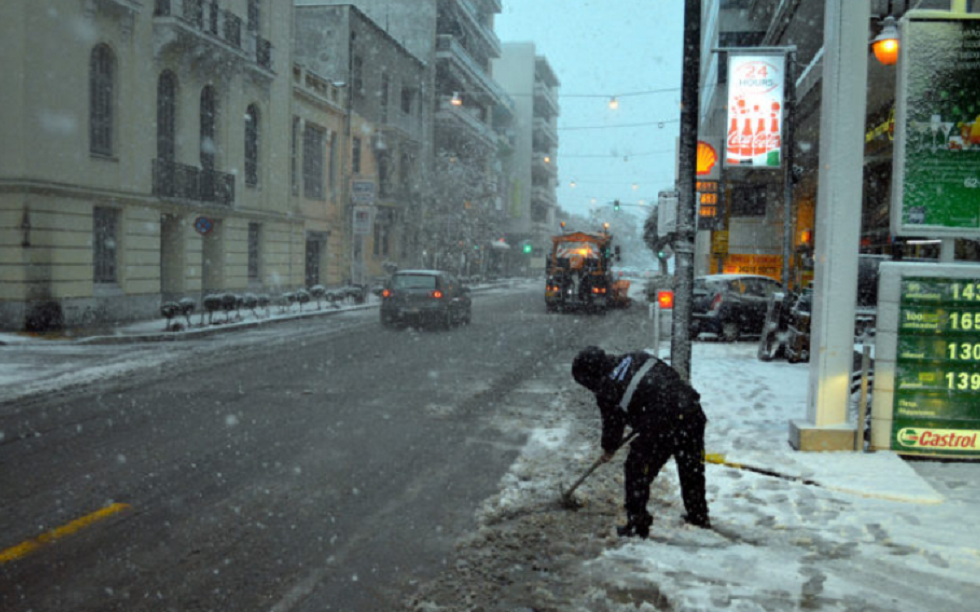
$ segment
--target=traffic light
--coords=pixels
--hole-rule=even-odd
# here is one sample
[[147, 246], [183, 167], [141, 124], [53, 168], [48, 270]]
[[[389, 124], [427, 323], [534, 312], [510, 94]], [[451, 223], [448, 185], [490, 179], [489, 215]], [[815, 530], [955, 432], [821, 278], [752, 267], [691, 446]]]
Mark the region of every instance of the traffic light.
[[531, 254], [533, 249], [532, 245], [530, 244], [524, 244], [523, 247], [523, 253], [526, 254]]
[[615, 200], [614, 203], [614, 211], [618, 212], [620, 209], [620, 202], [619, 200]]

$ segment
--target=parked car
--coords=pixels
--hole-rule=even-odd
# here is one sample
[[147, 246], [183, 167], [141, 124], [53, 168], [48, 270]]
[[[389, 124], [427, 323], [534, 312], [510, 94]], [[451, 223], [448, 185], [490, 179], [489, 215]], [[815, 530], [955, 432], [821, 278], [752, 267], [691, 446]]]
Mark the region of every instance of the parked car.
[[689, 332], [692, 339], [696, 338], [702, 333], [713, 333], [728, 341], [734, 341], [743, 335], [759, 335], [765, 323], [768, 302], [771, 295], [784, 289], [779, 282], [769, 277], [747, 274], [719, 274], [699, 277], [695, 279], [692, 315]]
[[452, 275], [444, 271], [430, 270], [401, 270], [392, 275], [385, 285], [381, 293], [380, 318], [382, 325], [388, 327], [412, 324], [419, 325], [434, 324], [449, 328], [457, 324], [468, 324], [471, 320], [471, 301], [469, 289]]

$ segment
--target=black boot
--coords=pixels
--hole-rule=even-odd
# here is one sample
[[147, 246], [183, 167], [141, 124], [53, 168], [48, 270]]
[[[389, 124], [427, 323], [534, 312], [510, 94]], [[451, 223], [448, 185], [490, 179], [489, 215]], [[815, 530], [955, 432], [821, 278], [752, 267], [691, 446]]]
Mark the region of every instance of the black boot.
[[701, 528], [706, 529], [711, 529], [711, 524], [709, 518], [706, 516], [699, 516], [693, 517], [689, 515], [685, 514], [683, 517], [684, 522], [690, 525]]
[[622, 537], [629, 537], [636, 536], [645, 539], [649, 536], [649, 532], [652, 521], [652, 517], [648, 515], [644, 516], [629, 516], [626, 525], [617, 527], [617, 534]]

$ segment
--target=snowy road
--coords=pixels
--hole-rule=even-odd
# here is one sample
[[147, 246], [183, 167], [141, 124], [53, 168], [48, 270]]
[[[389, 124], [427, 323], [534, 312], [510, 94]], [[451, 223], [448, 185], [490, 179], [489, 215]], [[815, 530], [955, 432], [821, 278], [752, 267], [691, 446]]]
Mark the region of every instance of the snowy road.
[[[0, 415], [0, 550], [9, 555], [0, 565], [0, 608], [5, 611], [86, 609], [195, 610], [390, 610], [418, 581], [435, 574], [450, 552], [453, 541], [471, 529], [477, 506], [491, 494], [523, 445], [525, 432], [503, 432], [493, 426], [496, 403], [550, 364], [542, 356], [572, 351], [579, 321], [545, 316], [536, 284], [521, 289], [486, 293], [475, 297], [473, 325], [448, 331], [382, 330], [373, 309], [180, 343], [66, 348], [35, 385], [50, 390], [71, 383], [67, 392], [4, 402]], [[126, 505], [120, 512], [94, 522], [87, 516], [113, 503]], [[11, 393], [23, 391], [23, 384], [7, 386]], [[36, 547], [20, 555], [24, 542]]]

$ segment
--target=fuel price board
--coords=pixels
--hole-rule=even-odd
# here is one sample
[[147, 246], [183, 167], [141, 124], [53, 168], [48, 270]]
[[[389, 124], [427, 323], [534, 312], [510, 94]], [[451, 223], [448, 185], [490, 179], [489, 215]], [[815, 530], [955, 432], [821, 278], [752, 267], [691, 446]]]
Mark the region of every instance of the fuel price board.
[[893, 389], [892, 449], [897, 451], [946, 455], [980, 455], [980, 269], [974, 277], [901, 276]]

